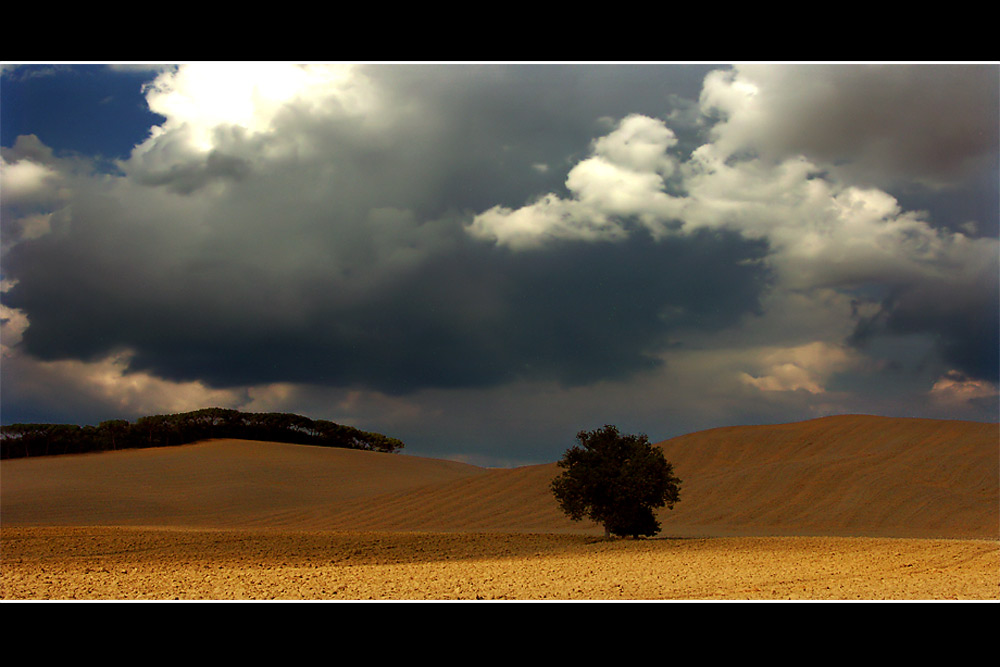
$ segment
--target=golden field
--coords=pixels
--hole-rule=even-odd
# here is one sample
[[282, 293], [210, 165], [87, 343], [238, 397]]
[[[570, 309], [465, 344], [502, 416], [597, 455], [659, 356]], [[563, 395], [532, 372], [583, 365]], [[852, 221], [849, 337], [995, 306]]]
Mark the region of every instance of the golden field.
[[711, 429], [659, 443], [683, 484], [680, 504], [661, 513], [662, 534], [647, 540], [605, 540], [598, 526], [571, 522], [560, 512], [547, 486], [559, 469], [552, 463], [506, 470], [417, 457], [275, 443], [217, 440], [169, 448], [11, 460], [0, 462], [0, 593], [4, 600], [80, 599], [483, 600], [715, 600], [806, 599], [831, 600], [997, 600], [1000, 594], [1000, 427], [996, 424], [843, 415], [786, 425]]

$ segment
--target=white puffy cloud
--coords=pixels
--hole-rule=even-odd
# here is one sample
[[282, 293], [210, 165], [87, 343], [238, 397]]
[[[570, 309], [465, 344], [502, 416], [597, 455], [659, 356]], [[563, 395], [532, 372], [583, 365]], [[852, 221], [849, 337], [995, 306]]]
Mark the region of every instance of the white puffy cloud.
[[327, 114], [337, 112], [355, 116], [371, 113], [375, 105], [374, 93], [352, 65], [305, 65], [274, 63], [262, 63], [249, 67], [242, 64], [210, 63], [182, 67], [162, 73], [146, 86], [146, 97], [150, 110], [166, 117], [165, 123], [155, 128], [153, 136], [137, 149], [139, 153], [149, 150], [164, 134], [176, 133], [182, 136], [186, 148], [205, 153], [218, 146], [217, 128], [236, 126], [252, 134], [266, 134], [274, 129], [276, 118], [291, 104], [304, 105], [307, 111], [323, 110]]
[[548, 241], [559, 239], [564, 240], [583, 240], [592, 241], [624, 238], [626, 232], [620, 223], [580, 202], [563, 199], [554, 194], [549, 193], [528, 206], [515, 209], [503, 206], [495, 206], [475, 216], [468, 229], [470, 234], [478, 238], [493, 240], [499, 245], [517, 250], [540, 247]]
[[637, 218], [655, 235], [660, 234], [662, 224], [680, 211], [677, 200], [664, 192], [664, 183], [661, 175], [653, 171], [646, 171], [617, 163], [602, 156], [596, 156], [581, 162], [569, 172], [566, 183], [579, 202], [588, 209], [593, 217], [620, 219]]
[[20, 137], [13, 149], [4, 149], [4, 155], [0, 157], [0, 192], [2, 199], [0, 206], [0, 224], [2, 228], [2, 241], [4, 250], [23, 240], [38, 238], [51, 231], [53, 212], [60, 207], [66, 193], [66, 178], [50, 151], [33, 136]]
[[53, 198], [54, 194], [53, 190], [58, 180], [58, 173], [47, 165], [37, 163], [28, 159], [23, 159], [9, 164], [6, 160], [0, 159], [0, 189], [3, 193], [5, 205], [29, 205], [47, 202]]
[[263, 161], [273, 163], [292, 160], [329, 160], [330, 156], [322, 154], [323, 144], [301, 128], [320, 122], [354, 120], [356, 133], [364, 129], [366, 141], [376, 137], [398, 108], [384, 103], [372, 82], [353, 64], [319, 64], [261, 63], [250, 66], [240, 63], [204, 63], [166, 69], [143, 89], [150, 110], [166, 118], [162, 124], [152, 127], [147, 139], [134, 148], [129, 158], [119, 163], [121, 170], [149, 184], [171, 184], [177, 191], [188, 194], [221, 177], [233, 179], [244, 177], [255, 168], [270, 169]]
[[677, 167], [677, 160], [668, 152], [677, 142], [673, 132], [661, 120], [635, 114], [625, 117], [610, 133], [594, 141], [591, 155], [574, 166], [568, 173], [565, 184], [573, 196], [567, 200], [551, 192], [522, 208], [494, 207], [476, 216], [467, 230], [474, 236], [516, 249], [538, 247], [550, 240], [577, 240], [596, 241], [621, 239], [627, 235], [627, 220], [634, 217], [656, 236], [663, 232], [663, 226], [680, 213], [680, 201], [666, 192], [665, 180], [672, 176]]
[[980, 266], [997, 251], [997, 239], [975, 238], [933, 226], [921, 211], [904, 211], [895, 197], [878, 188], [846, 185], [822, 173], [815, 165], [801, 158], [790, 158], [773, 166], [758, 159], [731, 162], [722, 158], [714, 145], [705, 145], [684, 165], [686, 197], [682, 213], [686, 230], [703, 227], [733, 229], [751, 237], [767, 238], [773, 250], [771, 261], [779, 272], [779, 281], [790, 288], [853, 287], [875, 282], [892, 285], [926, 276], [940, 277], [966, 273], [965, 266]]
[[637, 114], [633, 114], [623, 119], [612, 133], [598, 139], [594, 146], [594, 154], [613, 164], [638, 172], [658, 173], [665, 177], [669, 177], [675, 168], [676, 162], [667, 151], [678, 143], [673, 131], [661, 121]]

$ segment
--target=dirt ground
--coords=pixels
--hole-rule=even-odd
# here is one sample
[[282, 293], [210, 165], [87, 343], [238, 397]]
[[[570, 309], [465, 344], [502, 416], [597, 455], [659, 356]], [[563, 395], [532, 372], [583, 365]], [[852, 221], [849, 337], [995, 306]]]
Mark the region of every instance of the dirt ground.
[[0, 592], [3, 600], [676, 600], [1000, 600], [1000, 542], [993, 540], [941, 540], [829, 537], [737, 537], [606, 540], [591, 535], [314, 532], [278, 530], [219, 530], [65, 527], [4, 527], [0, 533]]

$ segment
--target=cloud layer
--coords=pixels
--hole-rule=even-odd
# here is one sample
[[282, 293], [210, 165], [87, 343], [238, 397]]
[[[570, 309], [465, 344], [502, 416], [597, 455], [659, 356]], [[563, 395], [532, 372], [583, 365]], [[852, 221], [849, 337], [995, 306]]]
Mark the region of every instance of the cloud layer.
[[381, 405], [418, 434], [430, 414], [447, 415], [460, 390], [489, 404], [512, 392], [557, 404], [571, 395], [582, 413], [612, 386], [624, 399], [617, 409], [648, 431], [647, 411], [701, 391], [704, 419], [735, 419], [814, 409], [847, 409], [877, 388], [888, 409], [919, 394], [930, 412], [936, 398], [974, 397], [981, 412], [999, 378], [996, 219], [938, 220], [931, 210], [906, 207], [912, 193], [963, 193], [997, 170], [996, 69], [991, 67], [843, 66], [636, 67], [274, 66], [193, 65], [167, 69], [146, 85], [148, 108], [165, 118], [114, 172], [96, 171], [82, 158], [57, 157], [33, 136], [3, 150], [4, 339], [5, 411], [37, 406], [39, 378], [71, 377], [107, 404], [151, 411], [137, 396], [180, 396], [232, 405], [341, 405], [347, 420], [367, 418]]

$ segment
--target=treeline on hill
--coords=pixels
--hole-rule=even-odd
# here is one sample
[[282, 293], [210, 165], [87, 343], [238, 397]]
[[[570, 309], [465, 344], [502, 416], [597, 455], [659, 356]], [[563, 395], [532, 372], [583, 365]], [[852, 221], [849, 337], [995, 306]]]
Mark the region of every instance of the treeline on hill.
[[284, 413], [244, 413], [233, 409], [207, 408], [191, 412], [141, 417], [133, 423], [123, 419], [104, 421], [96, 426], [60, 424], [17, 424], [0, 426], [0, 459], [179, 445], [212, 438], [261, 440], [396, 453], [405, 445], [398, 439], [323, 420], [313, 420], [300, 415]]

